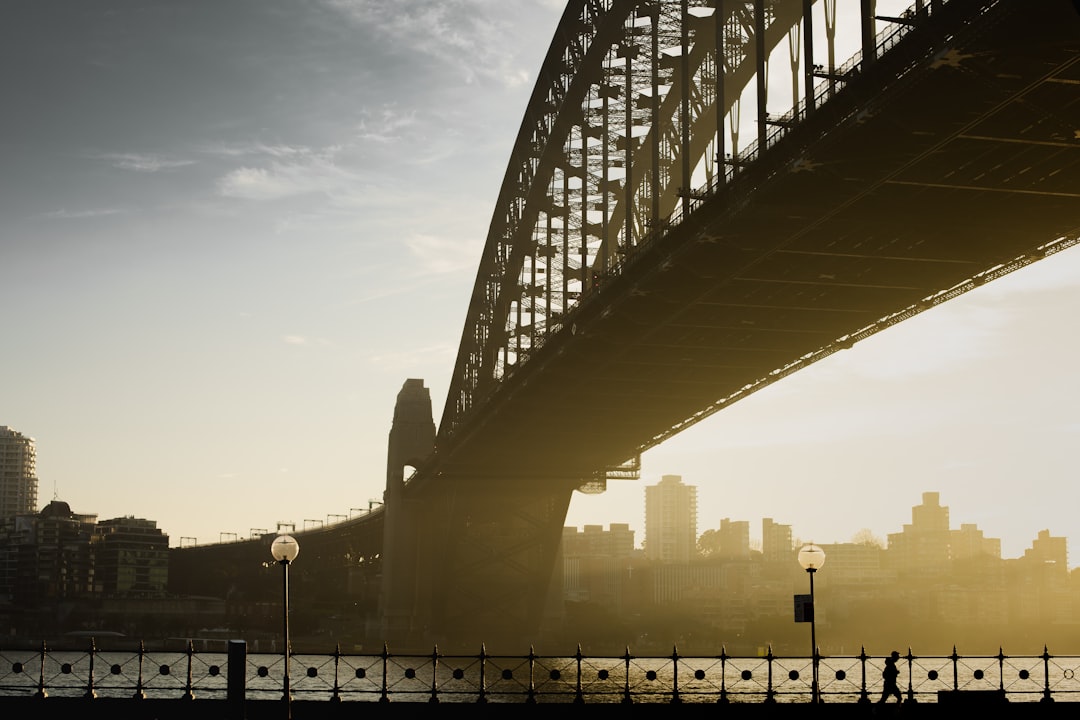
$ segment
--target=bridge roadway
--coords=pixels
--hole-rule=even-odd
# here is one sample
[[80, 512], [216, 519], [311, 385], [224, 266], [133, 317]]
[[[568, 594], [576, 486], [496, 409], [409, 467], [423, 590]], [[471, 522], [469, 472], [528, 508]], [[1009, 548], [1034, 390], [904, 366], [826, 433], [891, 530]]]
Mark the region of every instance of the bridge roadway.
[[[682, 429], [792, 371], [963, 291], [1076, 242], [1080, 229], [1080, 12], [1070, 0], [955, 0], [932, 4], [880, 55], [865, 44], [861, 60], [850, 64], [827, 101], [782, 120], [750, 162], [715, 176], [668, 214], [650, 219], [650, 231], [607, 262], [596, 258], [592, 280], [565, 312], [553, 318], [542, 341], [522, 349], [498, 376], [483, 367], [464, 406], [453, 391], [436, 435], [425, 390], [411, 380], [417, 414], [390, 433], [415, 439], [407, 453], [389, 452], [386, 509], [329, 535], [323, 573], [357, 574], [380, 586], [380, 630], [396, 650], [488, 643], [490, 651], [534, 640], [550, 592], [558, 589], [555, 559], [566, 510], [573, 490], [634, 459]], [[466, 327], [462, 345], [479, 334], [505, 343], [501, 317], [486, 328]], [[482, 266], [473, 303], [482, 302], [486, 281]], [[527, 288], [511, 277], [522, 295], [514, 301], [524, 306]], [[574, 25], [568, 13], [556, 38]], [[492, 358], [505, 345], [475, 355]], [[417, 468], [406, 482], [404, 465]]]

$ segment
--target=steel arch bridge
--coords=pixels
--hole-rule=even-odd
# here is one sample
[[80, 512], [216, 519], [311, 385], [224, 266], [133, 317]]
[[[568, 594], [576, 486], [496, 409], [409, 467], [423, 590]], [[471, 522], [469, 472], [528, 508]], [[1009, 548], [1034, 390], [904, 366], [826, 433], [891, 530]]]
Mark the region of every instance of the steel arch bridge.
[[[1080, 233], [1080, 11], [1071, 0], [920, 0], [898, 18], [877, 17], [872, 0], [859, 0], [860, 52], [840, 66], [832, 61], [836, 0], [570, 0], [543, 63], [509, 162], [478, 269], [445, 407], [436, 432], [424, 383], [409, 379], [399, 395], [391, 436], [384, 510], [371, 519], [382, 527], [381, 544], [357, 554], [379, 558], [381, 634], [396, 649], [503, 644], [513, 652], [535, 639], [549, 593], [560, 585], [555, 561], [567, 506], [573, 491], [602, 492], [609, 478], [635, 478], [641, 453], [745, 396], [853, 343], [986, 282], [1072, 245]], [[792, 108], [781, 116], [768, 112], [768, 56], [787, 42], [792, 76]], [[740, 145], [739, 120], [754, 117], [753, 141]], [[815, 45], [824, 34], [830, 61], [816, 62]]]

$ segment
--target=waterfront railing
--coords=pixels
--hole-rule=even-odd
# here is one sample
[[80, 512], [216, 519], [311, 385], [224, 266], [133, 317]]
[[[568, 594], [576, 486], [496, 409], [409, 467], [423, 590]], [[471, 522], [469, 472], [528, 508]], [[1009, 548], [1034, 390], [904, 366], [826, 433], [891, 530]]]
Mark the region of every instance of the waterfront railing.
[[[84, 650], [24, 649], [0, 650], [0, 696], [49, 697], [256, 700], [282, 698], [283, 687], [290, 687], [292, 699], [365, 702], [636, 703], [787, 703], [811, 701], [814, 663], [818, 666], [819, 696], [824, 703], [867, 703], [879, 700], [885, 656], [781, 656], [769, 652], [760, 656], [682, 656], [675, 647], [669, 656], [639, 656], [627, 651], [620, 656], [560, 655], [491, 655], [482, 648], [475, 654], [443, 654], [436, 647], [428, 654], [394, 654], [385, 645], [379, 654], [345, 654], [338, 648], [325, 654], [291, 653], [287, 671], [284, 654], [248, 653], [244, 641], [229, 641], [227, 652], [200, 652], [189, 642], [185, 651], [127, 650], [100, 650], [92, 640]], [[901, 657], [900, 685], [905, 703], [942, 702], [974, 698], [1012, 702], [1080, 702], [1080, 655], [1052, 655], [1046, 647], [1041, 655], [966, 655], [922, 656], [909, 651]]]

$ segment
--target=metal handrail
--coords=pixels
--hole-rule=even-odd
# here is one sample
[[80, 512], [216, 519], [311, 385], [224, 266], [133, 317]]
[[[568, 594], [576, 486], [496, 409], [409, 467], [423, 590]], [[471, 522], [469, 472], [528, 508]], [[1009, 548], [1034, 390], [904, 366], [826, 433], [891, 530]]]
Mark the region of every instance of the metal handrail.
[[[821, 700], [833, 704], [867, 703], [877, 699], [885, 656], [870, 656], [863, 650], [857, 656], [783, 656], [769, 651], [761, 656], [731, 656], [722, 648], [716, 656], [683, 656], [675, 647], [670, 654], [634, 655], [629, 648], [620, 656], [586, 655], [579, 646], [573, 655], [539, 655], [531, 647], [526, 655], [494, 655], [481, 648], [477, 654], [443, 654], [436, 647], [428, 654], [393, 654], [386, 646], [377, 654], [348, 654], [336, 647], [325, 654], [294, 653], [290, 656], [301, 670], [290, 686], [297, 700], [374, 702], [571, 703], [810, 703], [813, 664], [818, 663]], [[92, 643], [86, 650], [26, 649], [0, 649], [0, 697], [142, 698], [148, 699], [231, 700], [224, 675], [232, 654], [196, 651], [192, 643], [183, 651], [148, 650], [142, 641], [135, 650], [103, 650]], [[907, 703], [930, 703], [969, 695], [1012, 702], [1080, 702], [1080, 655], [1052, 655], [1046, 647], [1040, 655], [972, 655], [915, 655], [910, 648], [901, 658], [904, 697]], [[281, 698], [284, 665], [281, 654], [245, 654], [246, 683], [240, 692], [249, 700]]]

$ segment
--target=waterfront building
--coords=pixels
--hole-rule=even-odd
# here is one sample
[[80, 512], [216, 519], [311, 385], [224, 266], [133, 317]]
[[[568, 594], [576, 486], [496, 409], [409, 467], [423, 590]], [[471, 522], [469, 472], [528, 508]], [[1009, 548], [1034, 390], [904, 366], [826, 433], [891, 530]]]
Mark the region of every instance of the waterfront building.
[[733, 521], [727, 518], [722, 518], [719, 532], [719, 558], [726, 560], [745, 560], [750, 558], [750, 544], [749, 521]]
[[562, 542], [563, 576], [563, 600], [571, 602], [597, 602], [618, 610], [624, 605], [627, 584], [632, 570], [632, 560], [634, 553], [634, 533], [627, 523], [611, 523], [607, 531], [600, 525], [586, 525], [580, 533], [576, 527], [564, 527]]
[[[0, 623], [8, 623], [8, 632], [35, 633], [40, 637], [71, 629], [100, 626], [105, 620], [126, 627], [132, 624], [133, 617], [118, 610], [117, 601], [161, 600], [166, 597], [169, 560], [168, 536], [162, 533], [153, 521], [131, 517], [98, 521], [96, 515], [75, 513], [66, 502], [54, 500], [38, 513], [0, 519], [0, 605], [6, 606]], [[139, 617], [149, 617], [149, 610], [143, 607]]]
[[791, 525], [775, 523], [772, 518], [762, 518], [762, 552], [764, 563], [791, 563], [795, 558]]
[[975, 524], [963, 523], [958, 530], [951, 530], [949, 543], [951, 559], [955, 561], [995, 559], [1001, 560], [1001, 540], [997, 538], [990, 538], [984, 537], [983, 533]]
[[165, 595], [168, 581], [169, 539], [157, 526], [155, 521], [128, 516], [123, 518], [107, 519], [96, 524], [91, 540], [94, 558], [96, 590], [109, 597], [161, 597]]
[[922, 504], [912, 508], [912, 523], [904, 525], [901, 532], [888, 534], [888, 557], [891, 565], [901, 576], [920, 577], [940, 576], [949, 573], [950, 545], [949, 508], [941, 505], [938, 492], [923, 492]]
[[15, 584], [11, 591], [16, 604], [23, 607], [32, 607], [89, 597], [95, 590], [94, 567], [90, 544], [96, 522], [96, 515], [74, 514], [67, 502], [52, 500], [38, 515], [21, 516], [15, 521], [15, 531], [1, 542], [7, 551], [15, 553]]
[[1067, 538], [1051, 536], [1049, 530], [1044, 529], [1039, 532], [1031, 547], [1025, 551], [1024, 556], [1009, 562], [1006, 569], [1007, 583], [1010, 589], [1010, 617], [1015, 618], [1036, 618], [1044, 622], [1060, 626], [1080, 624], [1080, 620], [1073, 612], [1074, 606], [1067, 562]]
[[645, 489], [645, 535], [644, 546], [646, 558], [650, 561], [686, 564], [696, 555], [697, 531], [697, 488], [683, 483], [680, 475], [663, 475], [660, 482]]
[[0, 426], [0, 518], [9, 518], [21, 514], [37, 512], [38, 479], [36, 475], [36, 453], [33, 438], [28, 437], [7, 426]]

